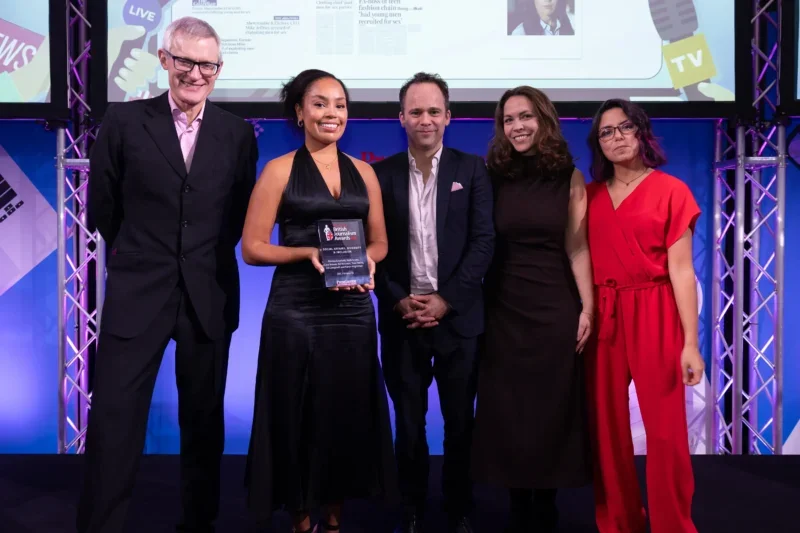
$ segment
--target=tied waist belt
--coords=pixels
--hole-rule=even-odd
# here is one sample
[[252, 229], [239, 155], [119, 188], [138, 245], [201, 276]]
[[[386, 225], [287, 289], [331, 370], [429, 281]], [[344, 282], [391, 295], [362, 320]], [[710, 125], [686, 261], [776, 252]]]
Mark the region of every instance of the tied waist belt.
[[610, 279], [600, 284], [596, 284], [599, 301], [599, 321], [598, 338], [601, 340], [608, 340], [612, 338], [615, 330], [616, 319], [617, 299], [618, 292], [623, 291], [629, 291], [647, 289], [669, 284], [670, 282], [669, 278], [663, 278], [643, 282], [623, 285], [618, 284], [615, 280]]

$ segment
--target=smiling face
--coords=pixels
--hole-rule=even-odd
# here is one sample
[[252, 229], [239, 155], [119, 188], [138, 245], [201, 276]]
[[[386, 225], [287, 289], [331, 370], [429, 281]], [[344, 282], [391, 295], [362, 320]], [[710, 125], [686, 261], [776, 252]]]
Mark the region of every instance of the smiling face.
[[525, 96], [516, 95], [509, 98], [506, 102], [503, 108], [503, 126], [506, 137], [516, 151], [524, 154], [528, 154], [533, 150], [536, 134], [539, 128], [538, 118], [534, 114], [532, 102]]
[[599, 122], [598, 135], [602, 152], [609, 161], [617, 164], [629, 162], [640, 156], [640, 142], [636, 134], [637, 128], [621, 108], [614, 108], [603, 113]]
[[[219, 57], [219, 46], [214, 38], [204, 38], [198, 39], [185, 36], [179, 34], [173, 39], [169, 50], [159, 50], [158, 54], [163, 69], [168, 71], [169, 86], [173, 98], [180, 107], [192, 107], [201, 105], [206, 99], [213, 89], [222, 67]], [[214, 65], [219, 64], [218, 68]]]
[[446, 109], [445, 97], [439, 87], [435, 83], [426, 82], [422, 83], [415, 83], [409, 87], [404, 97], [403, 110], [400, 114], [400, 120], [403, 127], [406, 131], [410, 147], [425, 152], [436, 150], [442, 143], [444, 132], [450, 121], [450, 111]]
[[303, 127], [307, 136], [324, 145], [330, 144], [338, 141], [344, 133], [348, 117], [347, 102], [345, 91], [341, 84], [335, 79], [326, 77], [318, 80], [311, 84], [303, 98], [302, 105], [296, 106], [298, 120], [303, 122]]

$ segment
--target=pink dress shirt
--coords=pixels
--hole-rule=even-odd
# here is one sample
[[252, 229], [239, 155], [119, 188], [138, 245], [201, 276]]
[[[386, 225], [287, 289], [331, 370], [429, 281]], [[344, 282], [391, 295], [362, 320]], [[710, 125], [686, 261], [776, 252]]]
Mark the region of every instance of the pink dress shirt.
[[202, 123], [205, 107], [205, 102], [194, 121], [190, 125], [186, 114], [178, 108], [172, 96], [170, 90], [168, 98], [172, 113], [173, 119], [175, 125], [186, 167], [187, 172], [189, 173], [194, 153], [199, 129]]

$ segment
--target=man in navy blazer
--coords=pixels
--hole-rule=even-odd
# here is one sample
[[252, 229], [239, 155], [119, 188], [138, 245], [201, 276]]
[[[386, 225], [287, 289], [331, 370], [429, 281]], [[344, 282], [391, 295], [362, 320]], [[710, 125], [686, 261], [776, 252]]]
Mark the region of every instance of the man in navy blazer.
[[448, 84], [437, 75], [418, 73], [400, 89], [400, 119], [408, 138], [408, 149], [373, 165], [381, 185], [389, 247], [387, 258], [377, 266], [375, 291], [378, 301], [382, 361], [386, 383], [396, 413], [396, 453], [404, 510], [398, 533], [419, 533], [422, 529], [428, 482], [429, 461], [425, 427], [429, 386], [435, 376], [445, 425], [443, 483], [445, 509], [450, 519], [450, 532], [472, 533], [467, 517], [473, 505], [469, 466], [477, 376], [477, 339], [484, 329], [482, 281], [492, 258], [494, 243], [492, 187], [482, 158], [443, 147], [443, 134], [450, 120]]

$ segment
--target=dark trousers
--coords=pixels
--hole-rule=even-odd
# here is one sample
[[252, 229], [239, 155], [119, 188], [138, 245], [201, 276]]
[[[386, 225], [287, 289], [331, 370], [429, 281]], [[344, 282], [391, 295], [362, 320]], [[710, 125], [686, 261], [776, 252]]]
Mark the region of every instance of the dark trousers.
[[175, 365], [178, 394], [181, 449], [181, 485], [183, 517], [177, 531], [212, 533], [219, 506], [220, 463], [224, 445], [224, 425], [223, 402], [231, 335], [213, 341], [206, 337], [195, 315], [188, 297], [181, 288], [176, 288], [147, 331], [137, 337], [125, 339], [101, 332], [96, 357], [92, 405], [87, 433], [84, 482], [78, 509], [77, 528], [80, 533], [113, 533], [122, 532], [145, 439], [148, 417], [153, 391], [165, 348], [171, 338], [176, 341]]
[[473, 508], [472, 485], [469, 473], [478, 363], [476, 338], [463, 338], [453, 334], [445, 324], [429, 329], [410, 330], [401, 325], [384, 328], [381, 338], [381, 357], [387, 389], [394, 405], [396, 430], [395, 450], [401, 494], [406, 515], [412, 513], [424, 515], [427, 496], [429, 465], [429, 451], [426, 435], [426, 416], [428, 409], [428, 390], [434, 377], [437, 384], [442, 415], [444, 420], [444, 458], [442, 481], [445, 509], [454, 519], [465, 515]]

